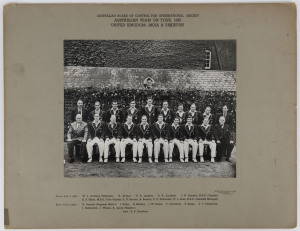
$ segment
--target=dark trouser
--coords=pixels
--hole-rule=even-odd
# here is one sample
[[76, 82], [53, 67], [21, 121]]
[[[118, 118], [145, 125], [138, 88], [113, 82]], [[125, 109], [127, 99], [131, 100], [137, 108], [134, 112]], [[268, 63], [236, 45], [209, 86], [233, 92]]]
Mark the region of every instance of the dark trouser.
[[80, 149], [79, 149], [80, 151], [79, 152], [82, 160], [85, 160], [87, 157], [86, 147], [86, 143], [84, 142], [82, 142], [78, 140], [75, 140], [71, 141], [67, 143], [68, 149], [68, 153], [70, 158], [73, 159], [74, 159], [74, 146], [80, 145]]
[[231, 153], [233, 149], [234, 145], [235, 144], [226, 143], [221, 141], [221, 143], [217, 143], [217, 156], [216, 154], [217, 160], [221, 161], [221, 159], [223, 155], [227, 158], [230, 158], [231, 157]]

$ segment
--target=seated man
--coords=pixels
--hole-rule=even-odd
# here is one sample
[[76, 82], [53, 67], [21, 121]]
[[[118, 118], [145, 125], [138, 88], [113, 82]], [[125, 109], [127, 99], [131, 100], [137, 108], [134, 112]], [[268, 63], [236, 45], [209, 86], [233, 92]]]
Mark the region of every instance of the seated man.
[[160, 114], [158, 116], [158, 121], [155, 123], [153, 123], [151, 128], [153, 136], [154, 142], [154, 152], [155, 160], [156, 164], [158, 161], [158, 157], [160, 150], [162, 144], [163, 146], [163, 147], [165, 162], [168, 162], [168, 124], [164, 123], [163, 120], [163, 116], [164, 115]]
[[[88, 159], [87, 163], [92, 162], [92, 157], [93, 147], [96, 143], [98, 145], [100, 157], [99, 155], [99, 162], [103, 162], [104, 144], [104, 137], [105, 123], [101, 121], [100, 122], [100, 118], [99, 114], [95, 114], [94, 117], [94, 121], [89, 123], [88, 124], [88, 138], [87, 145]], [[107, 162], [107, 159], [105, 159], [105, 162]]]
[[209, 124], [209, 118], [207, 117], [203, 119], [203, 124], [198, 127], [199, 131], [199, 146], [200, 158], [200, 162], [204, 162], [203, 154], [204, 150], [204, 145], [209, 145], [211, 152], [211, 162], [214, 162], [214, 159], [216, 155], [216, 145], [214, 135], [213, 126]]
[[230, 160], [232, 149], [233, 151], [234, 144], [232, 140], [232, 136], [230, 128], [228, 124], [225, 124], [225, 117], [221, 116], [219, 119], [219, 124], [215, 125], [215, 130], [214, 128], [215, 135], [214, 135], [216, 140], [217, 146], [217, 161], [220, 162], [221, 162], [222, 156], [224, 153], [226, 158], [225, 160], [229, 162], [231, 162], [231, 158]]
[[121, 129], [121, 128], [120, 124], [116, 122], [116, 117], [115, 115], [111, 115], [110, 120], [110, 124], [109, 122], [106, 126], [105, 133], [105, 141], [104, 158], [104, 162], [107, 162], [109, 150], [109, 146], [112, 144], [114, 144], [114, 146], [116, 154], [116, 162], [119, 162], [120, 150]]
[[153, 146], [152, 141], [152, 132], [150, 131], [150, 127], [148, 123], [147, 122], [147, 116], [143, 115], [145, 116], [142, 116], [141, 122], [140, 124], [136, 126], [136, 134], [138, 142], [138, 151], [139, 159], [138, 163], [141, 163], [142, 161], [142, 157], [144, 146], [145, 145], [146, 145], [148, 152], [148, 157], [149, 163], [152, 163]]
[[77, 113], [76, 117], [76, 121], [70, 124], [70, 126], [67, 135], [67, 139], [68, 153], [70, 158], [69, 163], [73, 163], [74, 161], [74, 145], [80, 144], [80, 153], [82, 161], [83, 162], [87, 161], [86, 160], [85, 153], [84, 155], [86, 148], [86, 141], [88, 134], [88, 128], [86, 123], [82, 121], [82, 115]]
[[126, 147], [128, 144], [132, 144], [133, 148], [133, 162], [137, 162], [136, 158], [137, 156], [137, 143], [135, 131], [135, 126], [133, 122], [132, 121], [132, 115], [128, 115], [125, 123], [123, 124], [122, 125], [122, 137], [120, 145], [121, 149], [121, 158], [122, 158], [121, 162], [124, 163], [125, 161], [125, 151]]
[[[192, 116], [189, 115], [187, 118], [187, 122], [186, 125], [182, 125], [182, 130], [184, 142], [184, 150], [185, 162], [189, 162], [188, 157], [189, 152], [189, 148], [190, 146], [192, 147], [193, 159], [194, 162], [197, 162], [196, 157], [198, 149], [197, 141], [198, 137], [198, 132], [197, 125], [192, 124]], [[180, 161], [183, 162], [183, 160]]]
[[169, 142], [169, 162], [172, 162], [172, 158], [173, 154], [174, 145], [178, 145], [177, 146], [179, 150], [181, 163], [182, 162], [183, 162], [184, 155], [183, 152], [183, 137], [181, 129], [181, 126], [179, 125], [180, 121], [180, 118], [176, 117], [174, 120], [173, 124], [169, 127], [169, 136], [168, 134]]

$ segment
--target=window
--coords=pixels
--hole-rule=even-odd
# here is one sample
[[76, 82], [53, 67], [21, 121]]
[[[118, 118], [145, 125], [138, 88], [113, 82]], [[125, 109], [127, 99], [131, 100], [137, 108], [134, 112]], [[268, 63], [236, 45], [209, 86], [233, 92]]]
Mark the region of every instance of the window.
[[205, 69], [211, 69], [211, 51], [207, 50], [205, 50]]

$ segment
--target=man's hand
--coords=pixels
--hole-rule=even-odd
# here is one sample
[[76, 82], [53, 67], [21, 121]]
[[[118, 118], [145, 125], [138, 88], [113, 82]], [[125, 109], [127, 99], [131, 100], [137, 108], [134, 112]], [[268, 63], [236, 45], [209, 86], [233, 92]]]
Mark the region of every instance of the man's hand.
[[168, 142], [168, 140], [166, 139], [163, 141]]
[[218, 144], [222, 143], [218, 140], [217, 143]]
[[133, 142], [137, 142], [136, 138], [133, 138]]
[[230, 140], [230, 144], [233, 144], [235, 142], [231, 141]]
[[100, 137], [100, 142], [104, 142], [105, 141], [101, 138]]
[[201, 139], [200, 138], [199, 143], [202, 143], [204, 141]]
[[86, 140], [83, 139], [82, 142], [86, 143]]
[[72, 139], [67, 139], [67, 142], [72, 142]]
[[160, 140], [156, 139], [155, 138], [155, 142], [158, 142]]
[[89, 137], [88, 142], [91, 142], [91, 139]]
[[215, 143], [215, 140], [212, 140], [212, 143]]

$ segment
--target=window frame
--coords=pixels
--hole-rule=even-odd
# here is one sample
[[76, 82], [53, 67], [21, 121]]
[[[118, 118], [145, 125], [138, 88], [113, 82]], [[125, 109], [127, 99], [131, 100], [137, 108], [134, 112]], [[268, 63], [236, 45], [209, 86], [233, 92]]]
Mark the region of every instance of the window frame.
[[[203, 68], [207, 69], [211, 69], [211, 53], [213, 53], [209, 50], [205, 50], [205, 67]], [[206, 63], [208, 61], [209, 65], [210, 66], [206, 67]], [[207, 58], [207, 54], [209, 54], [209, 58]]]

